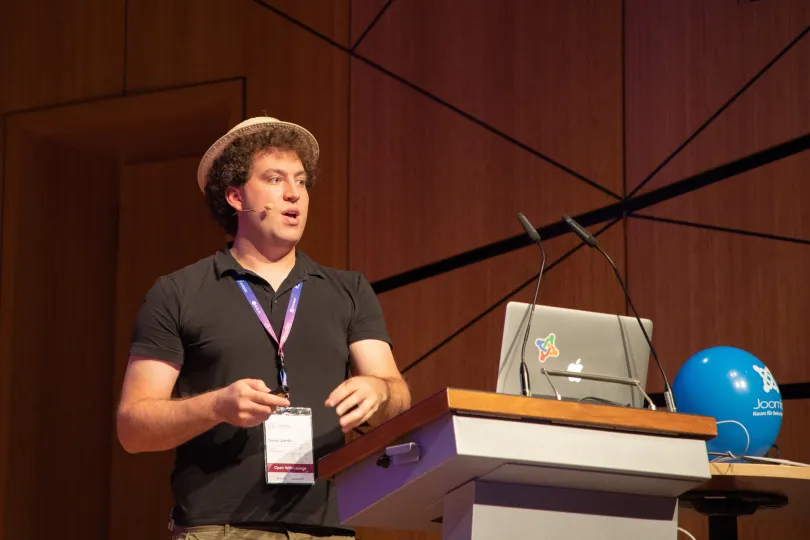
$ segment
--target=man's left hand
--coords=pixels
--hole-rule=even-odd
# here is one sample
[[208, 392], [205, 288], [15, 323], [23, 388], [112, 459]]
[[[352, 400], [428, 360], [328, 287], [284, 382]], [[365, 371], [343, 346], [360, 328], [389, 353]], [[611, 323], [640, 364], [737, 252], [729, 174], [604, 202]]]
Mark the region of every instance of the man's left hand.
[[329, 396], [326, 402], [327, 406], [336, 408], [342, 430], [345, 433], [364, 423], [375, 414], [378, 410], [389, 398], [389, 389], [387, 383], [381, 378], [370, 376], [355, 376], [348, 379], [338, 386]]

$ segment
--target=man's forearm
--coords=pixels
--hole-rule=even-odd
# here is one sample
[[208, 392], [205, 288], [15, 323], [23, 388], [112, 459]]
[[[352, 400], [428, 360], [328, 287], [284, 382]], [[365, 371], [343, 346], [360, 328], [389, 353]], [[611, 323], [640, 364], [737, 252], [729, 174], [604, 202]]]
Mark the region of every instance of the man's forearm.
[[211, 392], [182, 400], [143, 400], [130, 404], [117, 412], [117, 429], [119, 441], [125, 450], [130, 453], [160, 451], [172, 449], [212, 428], [220, 422], [215, 415], [216, 393]]
[[386, 413], [389, 417], [393, 417], [410, 408], [411, 404], [411, 397], [409, 389], [406, 382], [403, 379], [399, 378], [392, 381], [388, 380], [389, 392], [389, 398], [386, 404]]
[[382, 380], [386, 385], [388, 392], [388, 396], [386, 401], [369, 422], [371, 425], [377, 425], [393, 417], [410, 408], [411, 404], [411, 399], [410, 392], [407, 385], [404, 380], [400, 378], [394, 379], [383, 378]]

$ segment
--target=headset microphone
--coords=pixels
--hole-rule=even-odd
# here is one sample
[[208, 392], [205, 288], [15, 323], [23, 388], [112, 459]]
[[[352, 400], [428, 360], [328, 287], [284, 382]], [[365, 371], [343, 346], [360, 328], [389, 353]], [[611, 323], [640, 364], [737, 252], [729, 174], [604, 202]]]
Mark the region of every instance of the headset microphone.
[[273, 209], [275, 207], [272, 203], [268, 203], [264, 205], [263, 209], [244, 209], [238, 212], [254, 212], [269, 211]]

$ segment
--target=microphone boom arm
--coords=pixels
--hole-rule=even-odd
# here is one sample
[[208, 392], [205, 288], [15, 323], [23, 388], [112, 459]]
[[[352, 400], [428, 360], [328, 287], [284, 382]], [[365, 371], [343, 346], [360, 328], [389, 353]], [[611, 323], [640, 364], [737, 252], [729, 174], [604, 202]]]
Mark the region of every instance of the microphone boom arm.
[[621, 286], [628, 304], [630, 307], [646, 340], [650, 345], [650, 350], [660, 370], [665, 386], [665, 398], [668, 410], [671, 412], [677, 412], [674, 401], [673, 392], [665, 372], [655, 349], [652, 345], [651, 340], [633, 304], [629, 293], [617, 267], [613, 261], [605, 251], [597, 244], [593, 246], [606, 258], [614, 272]]
[[519, 212], [517, 215], [520, 222], [525, 231], [533, 243], [537, 244], [541, 251], [542, 257], [540, 270], [538, 276], [532, 302], [529, 310], [529, 314], [522, 344], [520, 362], [520, 375], [521, 395], [529, 397], [532, 395], [529, 374], [525, 359], [525, 353], [540, 286], [546, 260], [546, 254], [539, 234], [527, 219], [524, 214]]
[[583, 227], [573, 219], [566, 215], [562, 215], [562, 219], [577, 235], [586, 244], [596, 249], [606, 258], [614, 272], [624, 292], [625, 298], [635, 317], [650, 348], [650, 350], [661, 373], [665, 387], [664, 395], [667, 407], [670, 412], [677, 412], [673, 391], [656, 351], [649, 337], [633, 304], [623, 279], [616, 265], [608, 255], [599, 245], [595, 237]]

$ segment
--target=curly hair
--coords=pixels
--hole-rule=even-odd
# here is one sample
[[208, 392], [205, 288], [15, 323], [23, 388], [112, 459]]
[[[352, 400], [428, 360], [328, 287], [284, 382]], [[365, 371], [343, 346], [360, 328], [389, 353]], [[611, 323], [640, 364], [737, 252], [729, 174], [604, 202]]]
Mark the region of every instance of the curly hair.
[[295, 152], [302, 163], [307, 176], [306, 185], [308, 189], [315, 185], [317, 160], [300, 134], [291, 129], [277, 128], [247, 135], [236, 140], [228, 146], [214, 162], [209, 172], [205, 189], [205, 198], [213, 219], [231, 236], [235, 236], [238, 226], [236, 211], [228, 204], [225, 194], [228, 187], [239, 187], [245, 184], [249, 178], [255, 158], [262, 153], [274, 150]]

